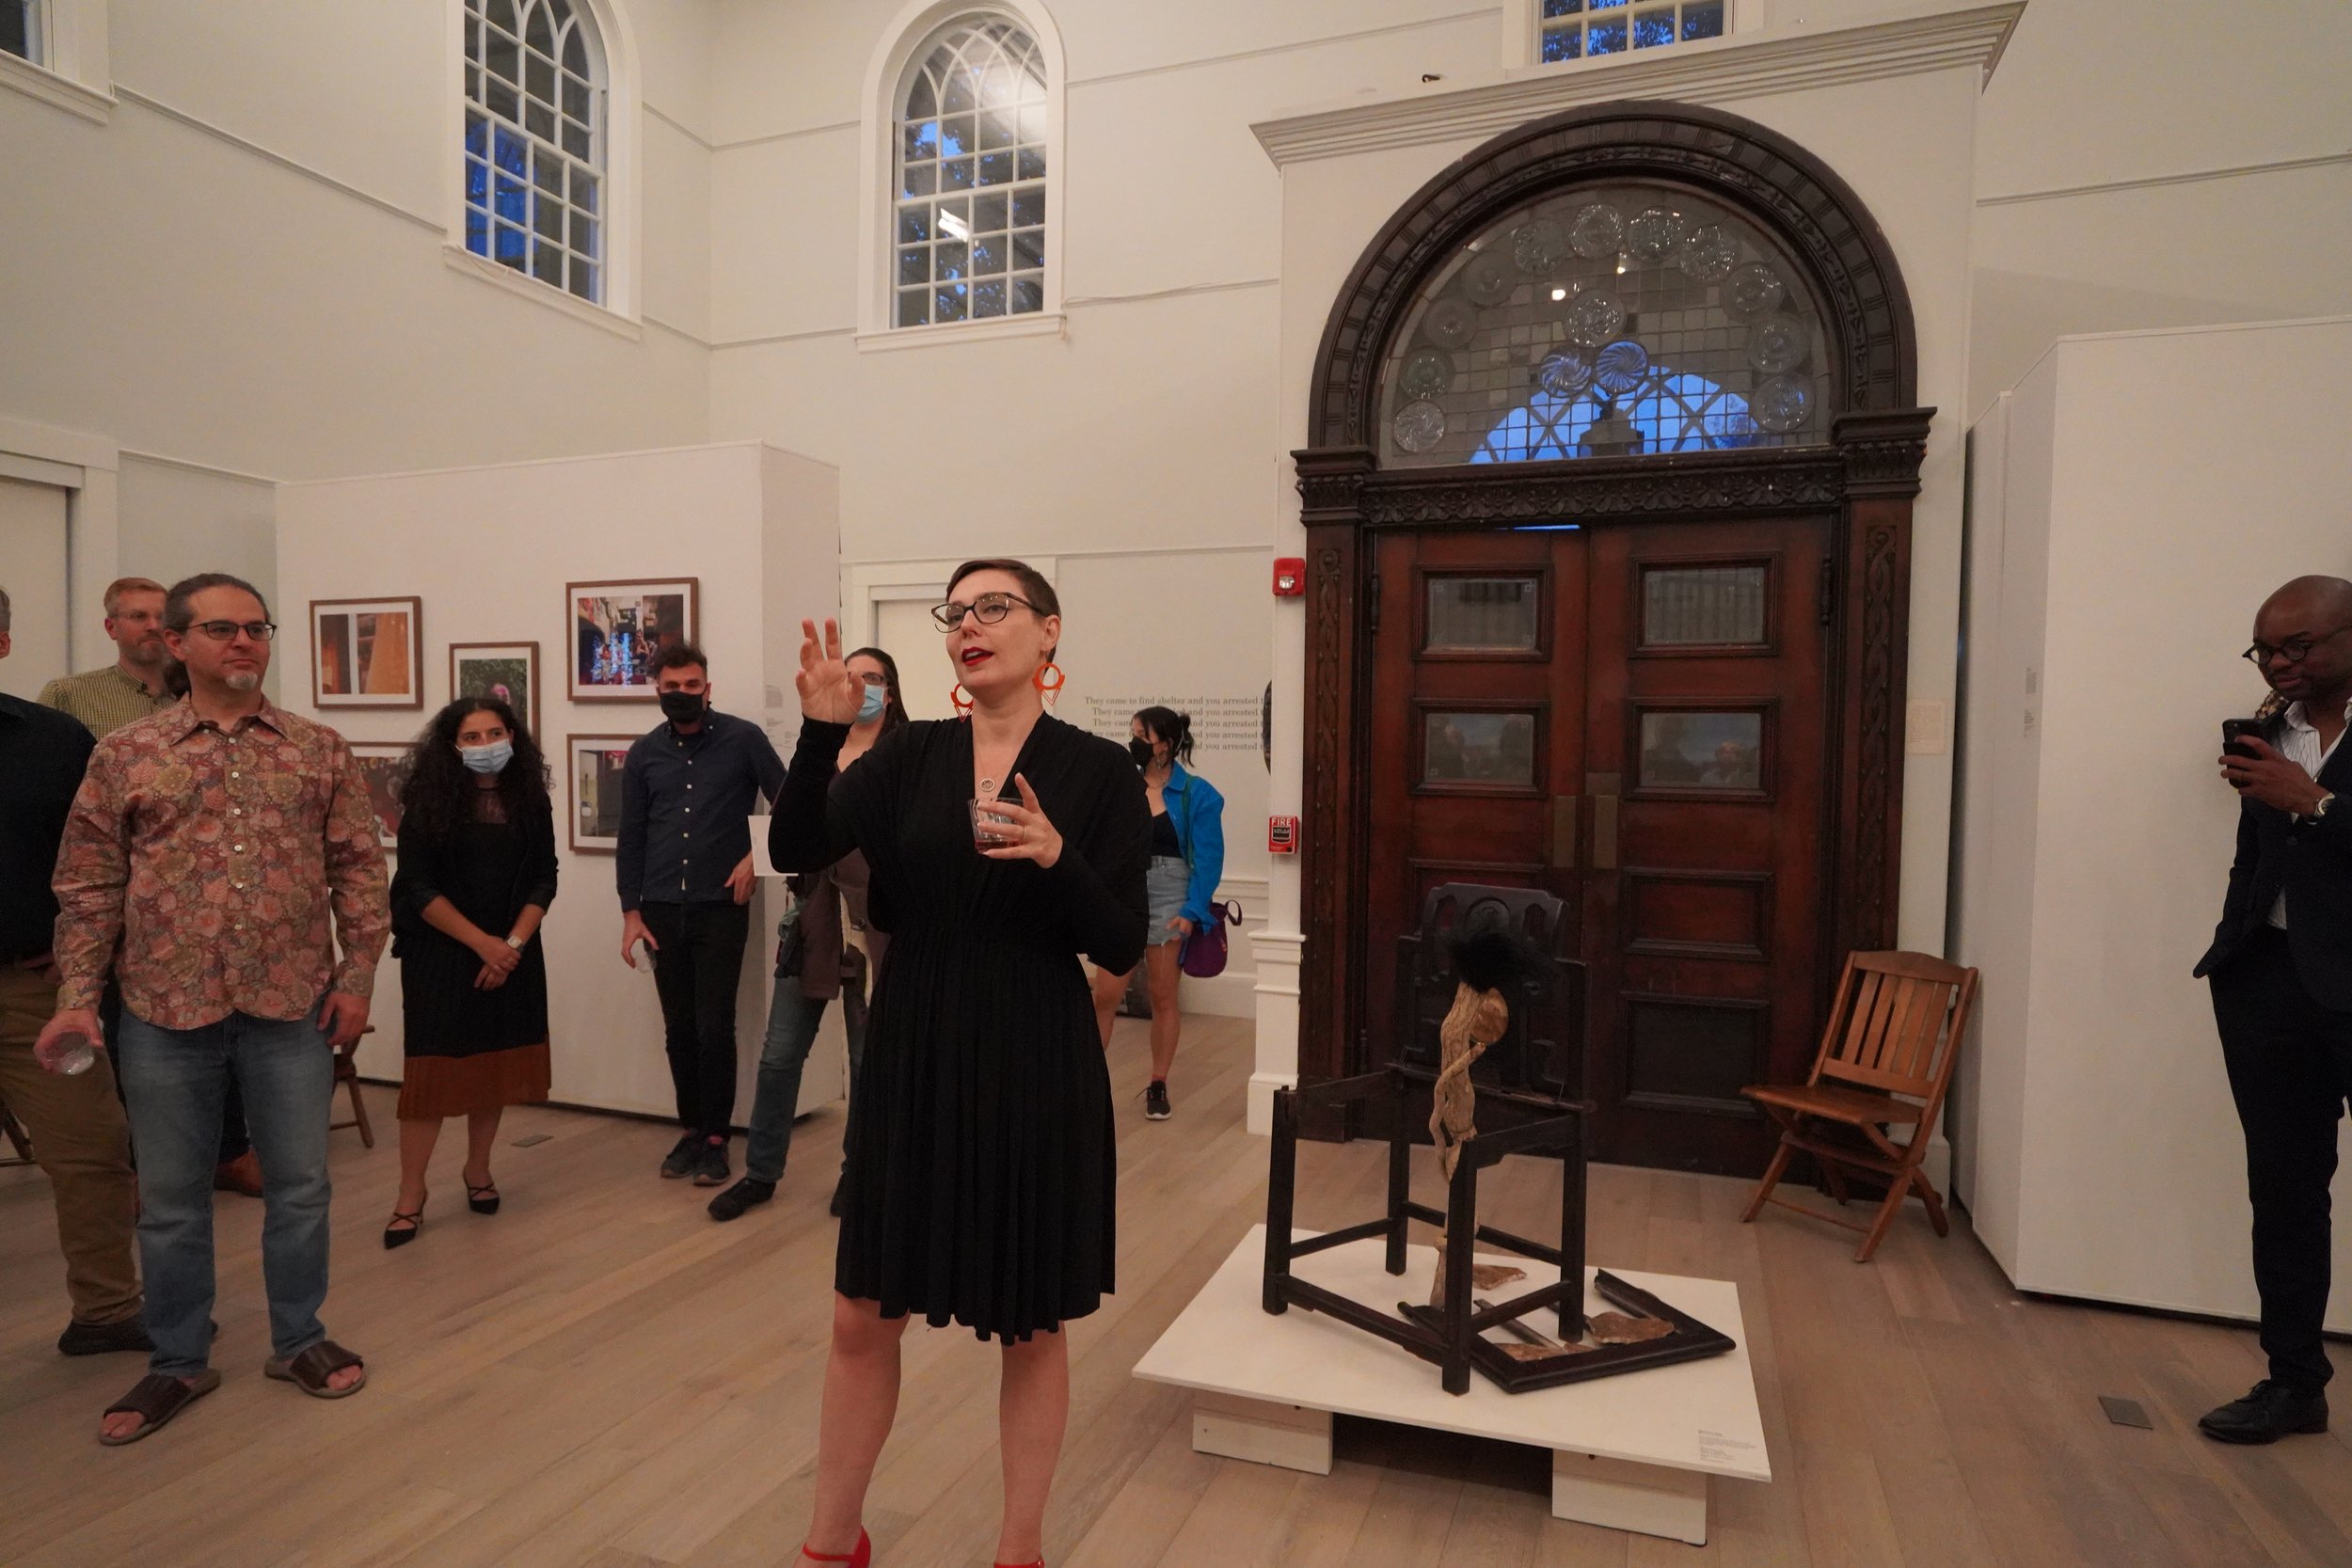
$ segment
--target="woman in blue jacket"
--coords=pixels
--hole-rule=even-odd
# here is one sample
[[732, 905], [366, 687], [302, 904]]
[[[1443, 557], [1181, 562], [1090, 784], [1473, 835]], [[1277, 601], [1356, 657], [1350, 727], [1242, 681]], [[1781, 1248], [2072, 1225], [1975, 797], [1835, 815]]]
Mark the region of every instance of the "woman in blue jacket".
[[[1152, 820], [1153, 845], [1148, 878], [1150, 911], [1144, 963], [1151, 1003], [1152, 1079], [1146, 1093], [1145, 1116], [1150, 1119], [1166, 1119], [1172, 1114], [1167, 1085], [1180, 1037], [1179, 958], [1183, 939], [1216, 917], [1210, 909], [1222, 875], [1224, 846], [1221, 819], [1224, 799], [1211, 784], [1186, 769], [1194, 746], [1187, 717], [1163, 705], [1139, 710], [1132, 719], [1130, 751], [1142, 772]], [[1096, 971], [1093, 986], [1099, 1026], [1107, 1048], [1117, 1006], [1128, 988], [1130, 974]]]

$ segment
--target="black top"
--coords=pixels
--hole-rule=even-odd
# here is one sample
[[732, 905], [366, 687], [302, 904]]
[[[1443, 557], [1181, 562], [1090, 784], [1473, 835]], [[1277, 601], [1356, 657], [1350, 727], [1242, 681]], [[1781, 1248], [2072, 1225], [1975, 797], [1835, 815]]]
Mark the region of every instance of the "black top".
[[1183, 847], [1179, 839], [1171, 816], [1164, 811], [1152, 817], [1152, 853], [1156, 858], [1183, 858]]
[[850, 770], [834, 772], [847, 726], [805, 722], [770, 833], [778, 870], [810, 871], [860, 848], [870, 865], [872, 922], [893, 937], [878, 979], [850, 1109], [835, 1289], [893, 1317], [919, 1311], [936, 1325], [955, 1320], [981, 1334], [1021, 1338], [1092, 1310], [1114, 1284], [1116, 1159], [1107, 1073], [1080, 954], [1118, 974], [1131, 970], [1144, 952], [1150, 829], [1141, 781], [1123, 747], [1047, 717], [1039, 719], [1016, 763], [1065, 841], [1055, 866], [987, 859], [974, 847], [968, 807], [974, 785], [970, 723], [913, 721], [885, 736]]
[[[2339, 797], [2324, 817], [2312, 823], [2249, 798], [2242, 798], [2235, 852], [2222, 913], [2212, 944], [2194, 971], [2201, 978], [2230, 962], [2268, 926], [2270, 914], [2281, 892], [2286, 895], [2288, 942], [2299, 977], [2314, 1001], [2334, 1011], [2352, 1011], [2352, 743], [2340, 744], [2316, 781]], [[2265, 739], [2278, 746], [2283, 718], [2265, 727]]]
[[667, 721], [632, 744], [624, 768], [622, 816], [618, 833], [616, 879], [623, 911], [639, 910], [645, 902], [684, 903], [733, 902], [725, 879], [751, 851], [748, 821], [762, 794], [773, 799], [784, 779], [785, 766], [760, 725], [723, 713], [707, 710], [701, 727], [691, 736], [681, 735]]
[[552, 807], [546, 804], [515, 821], [463, 822], [448, 841], [427, 844], [404, 825], [390, 896], [395, 927], [394, 951], [402, 964], [405, 1055], [467, 1056], [548, 1040], [547, 991], [542, 942], [537, 933], [524, 945], [520, 962], [503, 985], [486, 990], [474, 985], [482, 961], [469, 948], [426, 923], [421, 911], [437, 897], [446, 897], [463, 916], [494, 937], [504, 938], [527, 905], [552, 906], [558, 875]]
[[0, 963], [50, 952], [58, 906], [51, 885], [64, 825], [95, 742], [87, 729], [67, 714], [0, 693]]

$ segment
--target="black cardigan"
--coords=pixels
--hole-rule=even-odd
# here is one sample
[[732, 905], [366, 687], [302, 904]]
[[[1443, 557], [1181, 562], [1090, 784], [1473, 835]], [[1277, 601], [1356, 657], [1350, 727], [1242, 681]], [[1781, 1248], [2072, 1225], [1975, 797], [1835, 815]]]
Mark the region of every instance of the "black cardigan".
[[[453, 847], [451, 842], [428, 843], [413, 832], [405, 821], [397, 838], [398, 867], [389, 890], [394, 927], [393, 956], [400, 957], [404, 941], [440, 936], [424, 919], [422, 911], [452, 880], [450, 857]], [[557, 890], [558, 875], [552, 801], [527, 812], [514, 823], [523, 841], [523, 855], [512, 891], [510, 923], [527, 904], [550, 908]]]

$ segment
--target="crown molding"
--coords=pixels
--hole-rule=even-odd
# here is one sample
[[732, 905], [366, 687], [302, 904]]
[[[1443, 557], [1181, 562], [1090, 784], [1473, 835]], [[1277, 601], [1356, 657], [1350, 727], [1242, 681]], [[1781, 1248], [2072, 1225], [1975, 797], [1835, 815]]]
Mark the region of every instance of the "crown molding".
[[1625, 99], [1667, 100], [1692, 104], [1716, 104], [1852, 82], [1975, 67], [1988, 79], [2025, 6], [2025, 0], [1957, 8], [1922, 8], [1849, 26], [1776, 30], [1681, 44], [1646, 54], [1534, 68], [1473, 87], [1424, 92], [1400, 99], [1315, 111], [1252, 123], [1252, 132], [1276, 166], [1401, 147], [1444, 142], [1476, 142], [1559, 110]]

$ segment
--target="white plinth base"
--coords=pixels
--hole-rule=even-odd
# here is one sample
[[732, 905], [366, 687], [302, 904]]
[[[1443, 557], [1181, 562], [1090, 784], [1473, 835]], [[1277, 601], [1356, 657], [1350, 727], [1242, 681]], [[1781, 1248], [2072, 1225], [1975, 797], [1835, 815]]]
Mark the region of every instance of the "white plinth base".
[[1705, 1474], [1561, 1450], [1553, 1450], [1551, 1513], [1556, 1517], [1704, 1545], [1708, 1538], [1709, 1477]]
[[[1552, 1513], [1559, 1517], [1700, 1544], [1707, 1541], [1709, 1476], [1769, 1481], [1770, 1471], [1736, 1287], [1724, 1282], [1613, 1271], [1731, 1337], [1739, 1347], [1724, 1355], [1514, 1396], [1475, 1376], [1466, 1396], [1444, 1394], [1435, 1366], [1324, 1315], [1295, 1307], [1277, 1316], [1262, 1310], [1263, 1229], [1256, 1227], [1136, 1367], [1136, 1376], [1194, 1389], [1193, 1447], [1198, 1451], [1326, 1475], [1331, 1468], [1331, 1415], [1339, 1413], [1537, 1446], [1553, 1450]], [[1297, 1275], [1385, 1312], [1401, 1300], [1425, 1299], [1436, 1264], [1432, 1248], [1409, 1247], [1405, 1275], [1385, 1274], [1382, 1243], [1371, 1239], [1301, 1259]], [[1540, 1265], [1483, 1254], [1481, 1260], [1522, 1263], [1540, 1284]], [[1588, 1311], [1612, 1309], [1588, 1293]], [[1549, 1314], [1538, 1313], [1535, 1325], [1551, 1331]]]

